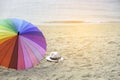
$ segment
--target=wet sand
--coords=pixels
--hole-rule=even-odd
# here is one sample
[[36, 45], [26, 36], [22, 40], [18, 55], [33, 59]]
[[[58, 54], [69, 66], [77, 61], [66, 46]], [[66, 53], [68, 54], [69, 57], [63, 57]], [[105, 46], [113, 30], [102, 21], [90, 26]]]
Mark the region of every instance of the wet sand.
[[57, 25], [51, 26], [39, 26], [40, 30], [41, 29], [45, 36], [47, 41], [47, 50], [46, 57], [52, 51], [56, 51], [60, 53], [64, 58], [64, 61], [58, 63], [48, 62], [45, 59], [45, 57], [39, 64], [33, 68], [26, 70], [22, 71], [18, 71], [13, 69], [8, 69], [1, 67], [0, 68], [0, 79], [3, 80], [120, 80], [120, 23], [103, 23], [99, 24], [89, 23], [82, 23], [78, 25], [60, 26], [58, 27]]

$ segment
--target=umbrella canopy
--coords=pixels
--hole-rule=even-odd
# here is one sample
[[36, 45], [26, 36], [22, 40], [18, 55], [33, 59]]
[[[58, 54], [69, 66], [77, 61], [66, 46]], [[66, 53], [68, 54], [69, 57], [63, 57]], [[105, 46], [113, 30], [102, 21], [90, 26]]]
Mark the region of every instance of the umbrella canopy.
[[8, 68], [12, 68], [20, 70], [25, 69], [26, 69], [30, 68], [39, 63], [40, 60], [45, 56], [46, 48], [46, 43], [45, 38], [40, 30], [36, 27], [30, 23], [23, 20], [16, 19], [12, 18], [13, 19], [9, 19], [1, 20], [0, 23], [0, 65], [4, 66]]

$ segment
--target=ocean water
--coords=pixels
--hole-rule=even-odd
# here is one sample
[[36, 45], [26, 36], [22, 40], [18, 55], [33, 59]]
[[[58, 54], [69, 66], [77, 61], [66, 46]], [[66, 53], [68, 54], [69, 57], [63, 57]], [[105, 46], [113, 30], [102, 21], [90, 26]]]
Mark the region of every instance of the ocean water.
[[1, 0], [0, 3], [0, 19], [9, 18], [19, 18], [27, 20], [32, 22], [36, 24], [39, 24], [43, 22], [58, 21], [74, 21], [91, 22], [120, 22], [120, 0]]

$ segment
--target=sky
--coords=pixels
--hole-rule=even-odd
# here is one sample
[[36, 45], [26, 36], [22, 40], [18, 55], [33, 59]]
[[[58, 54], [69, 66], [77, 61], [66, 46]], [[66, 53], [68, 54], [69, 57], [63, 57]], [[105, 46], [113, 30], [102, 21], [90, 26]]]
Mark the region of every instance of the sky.
[[0, 0], [0, 19], [11, 18], [17, 18], [24, 19], [30, 21], [31, 21], [36, 24], [38, 24], [42, 22], [51, 21], [71, 21], [69, 20], [76, 21], [94, 22], [120, 22], [120, 0]]

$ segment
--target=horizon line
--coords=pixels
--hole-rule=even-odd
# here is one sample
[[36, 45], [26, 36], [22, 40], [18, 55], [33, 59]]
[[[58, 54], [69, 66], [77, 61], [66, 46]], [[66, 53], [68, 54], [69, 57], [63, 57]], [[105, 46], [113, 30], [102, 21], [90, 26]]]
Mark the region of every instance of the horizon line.
[[113, 23], [119, 23], [120, 21], [88, 21], [76, 20], [58, 20], [54, 21], [45, 21], [42, 23], [66, 23], [64, 24], [73, 23], [95, 23], [93, 22], [98, 23], [104, 23], [108, 22]]

